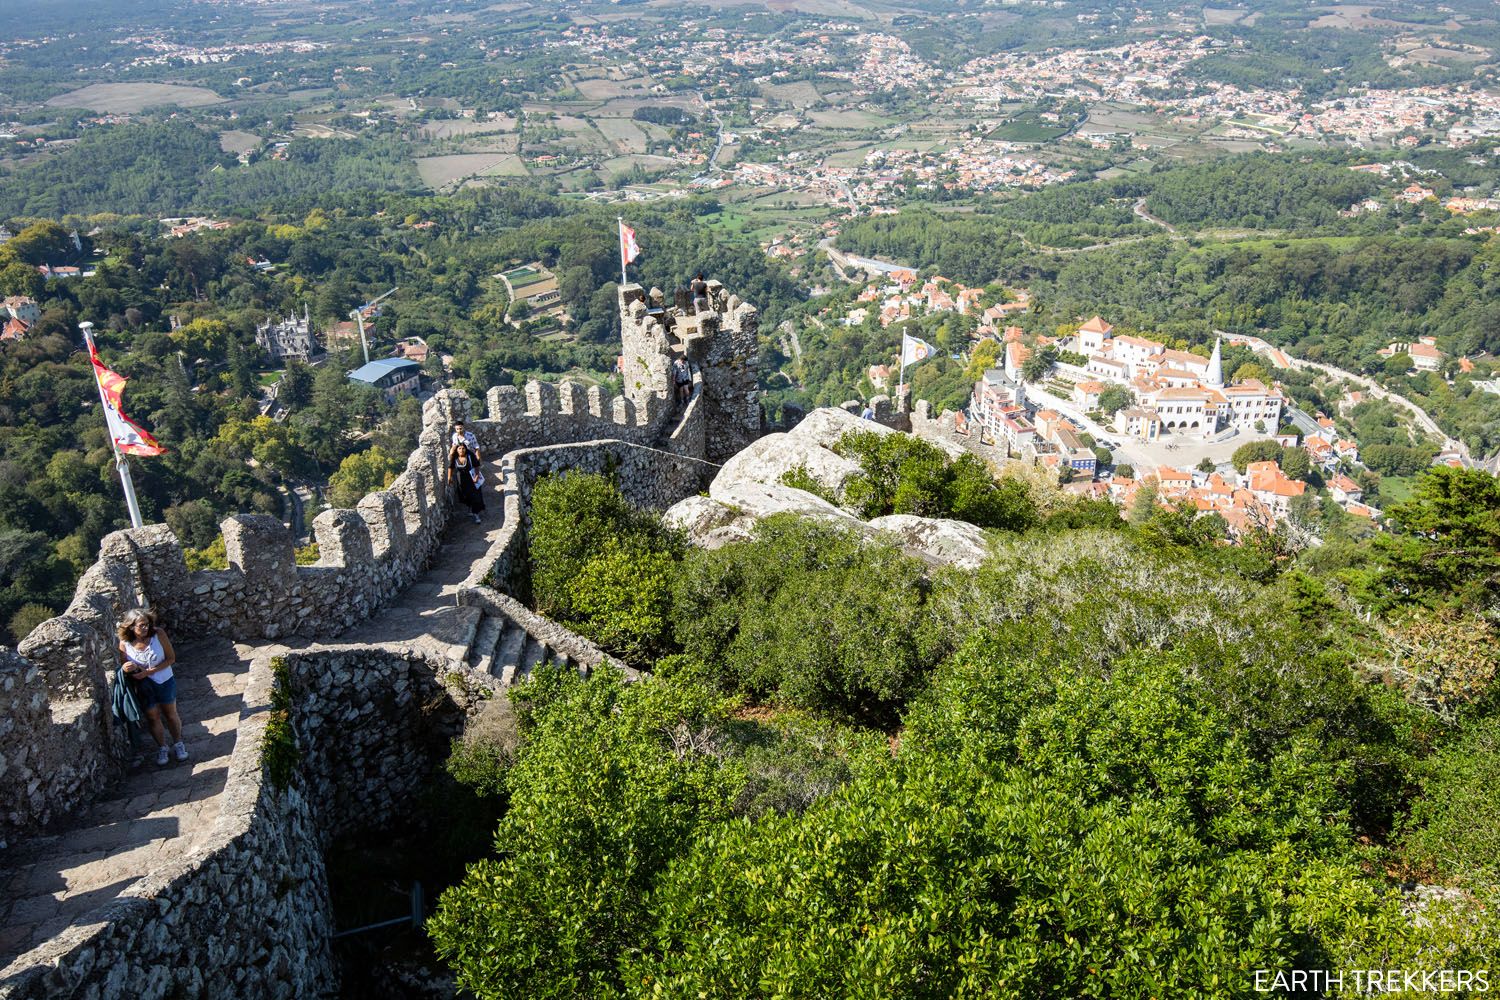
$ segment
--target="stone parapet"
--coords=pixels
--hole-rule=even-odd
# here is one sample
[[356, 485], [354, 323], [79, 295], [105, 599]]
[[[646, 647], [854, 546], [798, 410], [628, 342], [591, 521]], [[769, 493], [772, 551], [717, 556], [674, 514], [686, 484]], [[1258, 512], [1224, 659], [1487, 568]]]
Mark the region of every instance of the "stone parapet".
[[89, 922], [78, 924], [18, 959], [0, 974], [0, 996], [10, 1000], [50, 1000], [54, 998], [130, 996], [153, 1000], [184, 996], [260, 998], [328, 995], [337, 987], [331, 949], [332, 917], [313, 799], [300, 779], [282, 791], [267, 780], [261, 755], [273, 679], [268, 661], [253, 665], [242, 718], [211, 840], [199, 853], [173, 860], [100, 909]]
[[625, 498], [637, 507], [662, 511], [679, 500], [704, 490], [720, 467], [706, 460], [613, 440], [603, 440], [512, 451], [501, 460], [501, 489], [505, 523], [499, 539], [465, 580], [464, 587], [492, 586], [501, 591], [509, 591], [523, 562], [531, 492], [542, 477], [575, 470], [613, 477]]

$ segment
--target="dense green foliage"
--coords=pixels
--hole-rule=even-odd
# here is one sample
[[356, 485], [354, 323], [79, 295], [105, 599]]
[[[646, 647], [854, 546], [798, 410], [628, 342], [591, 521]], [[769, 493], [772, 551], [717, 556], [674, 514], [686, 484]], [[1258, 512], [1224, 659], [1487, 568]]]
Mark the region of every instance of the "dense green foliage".
[[947, 641], [931, 622], [928, 585], [922, 564], [891, 546], [869, 544], [850, 532], [786, 516], [766, 520], [753, 541], [712, 551], [694, 551], [683, 566], [674, 592], [673, 617], [687, 661], [727, 690], [887, 726], [920, 685], [927, 666]]
[[1254, 228], [1300, 228], [1325, 225], [1338, 221], [1338, 213], [1379, 190], [1380, 180], [1368, 174], [1352, 172], [1342, 166], [1319, 163], [1298, 163], [1267, 156], [1244, 156], [1170, 172], [1170, 182], [1156, 183], [1146, 201], [1146, 207], [1155, 215], [1177, 225], [1227, 225]]
[[300, 139], [288, 144], [284, 159], [265, 159], [242, 168], [220, 150], [216, 137], [184, 120], [159, 124], [141, 124], [87, 133], [70, 149], [46, 161], [0, 174], [0, 217], [55, 217], [101, 213], [176, 215], [241, 208], [253, 212], [285, 202], [323, 201], [331, 195], [396, 191], [414, 193], [421, 188], [407, 148], [393, 140]]
[[532, 588], [539, 611], [561, 621], [573, 623], [582, 633], [632, 660], [648, 659], [668, 650], [672, 639], [669, 614], [672, 569], [680, 553], [680, 542], [652, 516], [634, 510], [607, 479], [594, 475], [569, 473], [541, 480], [533, 492], [530, 508], [531, 525], [528, 537]]
[[[1492, 824], [1454, 833], [1466, 807], [1481, 819], [1494, 809], [1482, 768], [1493, 766], [1493, 726], [1451, 746], [1471, 763], [1419, 762], [1441, 727], [1386, 687], [1365, 683], [1356, 667], [1377, 638], [1322, 581], [1294, 572], [1267, 586], [1227, 575], [1212, 547], [1188, 550], [1157, 533], [1084, 530], [1013, 537], [979, 572], [923, 575], [917, 565], [805, 521], [770, 518], [753, 541], [688, 555], [679, 582], [678, 624], [690, 653], [646, 683], [547, 677], [528, 703], [532, 727], [503, 778], [515, 797], [496, 837], [507, 849], [448, 892], [428, 930], [467, 988], [478, 994], [677, 996], [862, 995], [877, 982], [882, 995], [1135, 996], [1248, 994], [1250, 970], [1413, 958], [1428, 948], [1476, 961], [1500, 938], [1493, 914], [1470, 909], [1414, 926], [1371, 868], [1357, 837], [1382, 836], [1405, 811], [1413, 773], [1429, 775], [1397, 860], [1492, 893]], [[741, 703], [739, 692], [828, 708], [798, 674], [837, 679], [862, 645], [867, 672], [843, 678], [869, 685], [900, 648], [917, 676], [860, 721], [900, 716], [899, 744]], [[1442, 801], [1449, 771], [1467, 788], [1452, 807]]]
[[1492, 716], [1477, 723], [1472, 730], [1424, 763], [1424, 790], [1407, 820], [1410, 830], [1403, 845], [1405, 858], [1427, 878], [1450, 878], [1466, 886], [1492, 893], [1500, 892], [1500, 783], [1494, 779], [1500, 772], [1500, 716]]
[[1035, 523], [1038, 515], [1023, 483], [1011, 478], [997, 483], [981, 461], [970, 454], [952, 460], [934, 445], [909, 435], [863, 432], [846, 435], [835, 448], [836, 452], [859, 461], [862, 471], [844, 485], [843, 503], [867, 519], [894, 513], [961, 520], [980, 526], [1020, 531]]

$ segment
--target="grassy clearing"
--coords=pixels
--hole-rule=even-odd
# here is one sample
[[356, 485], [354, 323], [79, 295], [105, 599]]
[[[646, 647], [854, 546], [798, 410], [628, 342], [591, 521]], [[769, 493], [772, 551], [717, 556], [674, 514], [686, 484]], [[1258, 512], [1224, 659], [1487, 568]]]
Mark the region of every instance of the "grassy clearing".
[[110, 83], [106, 84], [94, 84], [50, 98], [45, 104], [53, 107], [82, 108], [104, 113], [134, 113], [149, 107], [172, 105], [183, 107], [200, 107], [223, 103], [225, 99], [207, 88], [169, 84], [149, 83]]
[[1380, 493], [1382, 502], [1388, 506], [1392, 504], [1406, 501], [1411, 497], [1416, 477], [1382, 476], [1380, 484]]
[[632, 120], [617, 118], [596, 118], [594, 123], [598, 130], [620, 152], [628, 154], [644, 154], [647, 149], [648, 138]]

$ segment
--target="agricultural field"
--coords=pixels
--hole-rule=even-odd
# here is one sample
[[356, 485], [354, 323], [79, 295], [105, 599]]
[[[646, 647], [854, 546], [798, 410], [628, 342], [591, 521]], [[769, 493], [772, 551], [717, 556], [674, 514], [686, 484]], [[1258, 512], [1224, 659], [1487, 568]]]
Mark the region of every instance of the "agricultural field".
[[824, 103], [824, 98], [810, 81], [797, 81], [792, 83], [782, 84], [763, 84], [760, 88], [762, 94], [769, 99], [788, 104], [798, 109], [815, 107]]
[[434, 190], [444, 190], [456, 186], [459, 182], [477, 178], [512, 176], [523, 176], [528, 173], [519, 156], [513, 153], [468, 153], [423, 157], [417, 158], [415, 162], [423, 183]]
[[228, 130], [219, 134], [219, 141], [220, 147], [224, 152], [237, 154], [254, 150], [260, 147], [263, 141], [260, 137], [250, 133], [234, 130]]
[[892, 119], [861, 110], [831, 110], [811, 111], [806, 114], [810, 124], [823, 128], [834, 130], [863, 130], [888, 127], [896, 122]]
[[513, 132], [517, 126], [516, 118], [509, 116], [503, 116], [485, 121], [479, 121], [472, 119], [462, 119], [427, 122], [418, 128], [418, 139], [438, 141], [446, 139]]
[[994, 140], [1022, 143], [1045, 143], [1062, 137], [1072, 131], [1075, 126], [1067, 121], [1052, 121], [1042, 118], [1038, 112], [1022, 112], [993, 130], [987, 137]]
[[81, 108], [102, 113], [130, 114], [152, 107], [173, 105], [186, 108], [203, 107], [223, 103], [224, 99], [213, 91], [201, 87], [154, 83], [96, 83], [53, 97], [46, 102], [47, 106], [67, 108]]
[[593, 123], [597, 129], [619, 152], [627, 154], [643, 154], [647, 151], [648, 137], [633, 120], [620, 118], [594, 118]]

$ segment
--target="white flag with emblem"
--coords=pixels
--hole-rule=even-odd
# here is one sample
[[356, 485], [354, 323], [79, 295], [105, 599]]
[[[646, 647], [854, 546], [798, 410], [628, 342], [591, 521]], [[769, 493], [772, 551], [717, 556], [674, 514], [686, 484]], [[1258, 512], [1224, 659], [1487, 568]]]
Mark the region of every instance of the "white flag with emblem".
[[918, 338], [903, 333], [901, 362], [903, 366], [909, 366], [927, 359], [933, 354], [934, 350], [931, 345]]

